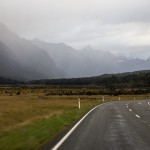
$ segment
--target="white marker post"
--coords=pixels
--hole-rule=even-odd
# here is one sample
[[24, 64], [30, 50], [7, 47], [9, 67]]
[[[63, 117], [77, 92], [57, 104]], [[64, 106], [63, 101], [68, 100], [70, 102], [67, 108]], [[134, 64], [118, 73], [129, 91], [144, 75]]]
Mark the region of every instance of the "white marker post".
[[105, 101], [104, 96], [102, 96], [102, 100], [104, 104]]
[[78, 98], [78, 107], [80, 110], [81, 105], [80, 107], [80, 98]]
[[119, 97], [119, 102], [120, 100], [120, 95]]

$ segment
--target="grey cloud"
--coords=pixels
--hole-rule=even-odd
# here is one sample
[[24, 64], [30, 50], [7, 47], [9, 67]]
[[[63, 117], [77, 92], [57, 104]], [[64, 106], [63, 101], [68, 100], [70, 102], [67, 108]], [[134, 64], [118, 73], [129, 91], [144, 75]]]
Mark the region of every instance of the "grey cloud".
[[[120, 48], [119, 52], [123, 52], [122, 49], [127, 47], [134, 46], [141, 46], [150, 45], [148, 40], [150, 36], [150, 16], [149, 18], [150, 10], [150, 0], [37, 0], [12, 0], [14, 1], [6, 0], [0, 0], [0, 21], [7, 25], [8, 27], [23, 37], [30, 39], [37, 37], [43, 40], [51, 42], [64, 42], [79, 49], [87, 44], [90, 44], [94, 47], [100, 49], [115, 51]], [[137, 51], [138, 54], [142, 53], [142, 50]], [[129, 48], [128, 52], [132, 51]]]

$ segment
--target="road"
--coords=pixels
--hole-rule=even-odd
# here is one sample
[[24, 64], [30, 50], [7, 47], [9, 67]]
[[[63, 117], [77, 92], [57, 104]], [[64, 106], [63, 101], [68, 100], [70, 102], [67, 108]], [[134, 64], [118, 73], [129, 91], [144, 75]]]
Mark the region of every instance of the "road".
[[59, 150], [150, 150], [150, 100], [146, 100], [142, 101], [119, 102], [107, 103], [97, 108], [90, 113], [75, 130], [62, 144], [58, 149]]

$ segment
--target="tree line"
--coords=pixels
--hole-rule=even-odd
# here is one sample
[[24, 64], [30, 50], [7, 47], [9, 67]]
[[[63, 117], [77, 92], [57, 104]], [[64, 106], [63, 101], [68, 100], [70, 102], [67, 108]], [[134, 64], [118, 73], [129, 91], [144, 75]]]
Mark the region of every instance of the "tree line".
[[107, 74], [99, 76], [93, 77], [78, 78], [64, 79], [54, 79], [48, 80], [50, 79], [44, 80], [37, 80], [28, 82], [28, 84], [39, 85], [55, 85], [60, 86], [58, 85], [67, 86], [97, 86], [107, 88], [142, 88], [146, 88], [150, 87], [150, 71], [139, 71], [137, 72], [127, 73], [111, 74]]

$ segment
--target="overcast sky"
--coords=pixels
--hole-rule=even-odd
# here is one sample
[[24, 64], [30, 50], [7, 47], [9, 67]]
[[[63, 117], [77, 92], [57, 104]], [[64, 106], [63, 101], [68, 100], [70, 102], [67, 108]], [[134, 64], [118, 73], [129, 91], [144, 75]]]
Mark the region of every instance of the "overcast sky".
[[90, 45], [94, 48], [108, 50], [112, 52], [123, 53], [139, 57], [145, 57], [150, 56], [150, 49], [148, 49], [150, 46], [150, 0], [0, 0], [0, 21], [6, 25], [12, 30], [21, 36], [26, 38], [31, 39], [38, 37], [40, 39], [51, 42], [63, 42], [73, 47], [78, 49], [82, 48], [87, 45]]

